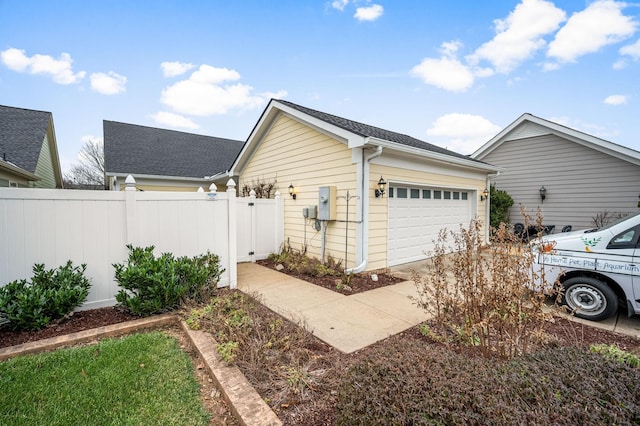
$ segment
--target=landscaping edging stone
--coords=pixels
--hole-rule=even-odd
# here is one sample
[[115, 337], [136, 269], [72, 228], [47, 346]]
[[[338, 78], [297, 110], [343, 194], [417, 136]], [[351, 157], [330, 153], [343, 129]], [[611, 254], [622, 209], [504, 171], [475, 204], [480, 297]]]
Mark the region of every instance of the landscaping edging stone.
[[241, 425], [248, 426], [281, 426], [282, 422], [249, 383], [237, 367], [229, 365], [219, 358], [216, 349], [217, 344], [210, 334], [202, 331], [191, 330], [185, 322], [181, 321], [182, 328], [204, 361], [207, 369], [216, 382], [230, 408]]
[[65, 346], [88, 342], [101, 338], [122, 336], [140, 330], [165, 326], [174, 324], [178, 322], [178, 318], [174, 315], [170, 314], [161, 315], [105, 326], [64, 335], [8, 347], [0, 348], [0, 361], [8, 359], [17, 356], [37, 353], [52, 350]]
[[44, 352], [67, 346], [94, 341], [101, 338], [116, 337], [132, 333], [141, 330], [161, 327], [180, 323], [182, 329], [192, 344], [204, 361], [207, 369], [215, 381], [229, 407], [240, 424], [244, 426], [281, 426], [282, 422], [264, 401], [246, 379], [237, 367], [228, 365], [220, 359], [216, 351], [217, 344], [211, 335], [204, 332], [192, 330], [174, 314], [164, 314], [156, 316], [115, 324], [55, 337], [8, 347], [0, 348], [0, 361], [6, 360], [13, 357]]

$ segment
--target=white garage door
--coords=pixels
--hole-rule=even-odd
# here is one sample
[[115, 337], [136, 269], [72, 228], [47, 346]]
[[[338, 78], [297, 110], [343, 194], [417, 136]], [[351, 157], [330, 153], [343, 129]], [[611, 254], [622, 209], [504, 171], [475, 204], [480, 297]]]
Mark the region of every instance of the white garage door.
[[461, 224], [467, 227], [473, 215], [472, 210], [473, 205], [471, 192], [464, 190], [422, 187], [414, 186], [390, 186], [389, 195], [388, 265], [392, 266], [424, 259], [428, 256], [424, 253], [433, 249], [440, 230], [445, 227], [449, 230], [455, 231], [459, 230]]

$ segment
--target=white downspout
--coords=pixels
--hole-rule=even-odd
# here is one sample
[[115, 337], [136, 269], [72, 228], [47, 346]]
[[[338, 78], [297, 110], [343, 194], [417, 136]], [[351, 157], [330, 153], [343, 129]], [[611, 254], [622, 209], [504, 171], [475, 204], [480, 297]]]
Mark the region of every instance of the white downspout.
[[488, 174], [486, 181], [486, 188], [489, 192], [489, 195], [486, 201], [485, 210], [485, 244], [489, 245], [490, 241], [490, 202], [491, 200], [490, 195], [491, 183], [491, 179], [496, 178], [500, 174], [499, 170], [496, 174]]
[[368, 261], [368, 228], [369, 192], [368, 188], [369, 168], [370, 161], [382, 155], [383, 146], [377, 146], [376, 150], [371, 154], [364, 157], [362, 164], [362, 174], [361, 181], [359, 182], [361, 190], [361, 207], [362, 217], [360, 249], [361, 257], [360, 255], [361, 263], [353, 268], [345, 269], [344, 273], [348, 275], [361, 272], [366, 268]]

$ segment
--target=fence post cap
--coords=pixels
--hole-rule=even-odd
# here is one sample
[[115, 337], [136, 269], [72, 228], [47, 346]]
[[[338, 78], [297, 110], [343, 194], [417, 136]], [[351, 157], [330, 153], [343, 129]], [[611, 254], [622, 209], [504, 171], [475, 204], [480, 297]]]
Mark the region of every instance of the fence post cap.
[[227, 187], [230, 188], [235, 188], [236, 186], [236, 185], [235, 181], [231, 178], [227, 181]]
[[136, 190], [136, 182], [133, 176], [132, 175], [128, 175], [125, 180], [126, 187], [125, 190]]
[[280, 191], [276, 191], [275, 194], [275, 198], [277, 199], [281, 198], [281, 194]]
[[215, 193], [216, 191], [217, 193], [217, 185], [216, 187], [215, 183], [211, 183], [211, 185], [209, 187], [209, 192]]

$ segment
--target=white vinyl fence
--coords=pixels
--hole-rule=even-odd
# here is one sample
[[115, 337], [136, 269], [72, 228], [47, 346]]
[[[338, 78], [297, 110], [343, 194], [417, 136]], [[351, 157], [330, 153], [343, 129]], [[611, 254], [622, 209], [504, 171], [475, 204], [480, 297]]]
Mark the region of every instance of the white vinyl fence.
[[276, 199], [236, 198], [235, 183], [230, 179], [226, 193], [139, 192], [135, 190], [135, 183], [132, 178], [127, 189], [122, 192], [0, 188], [0, 286], [18, 279], [31, 279], [33, 264], [44, 263], [47, 269], [57, 268], [70, 260], [77, 266], [83, 263], [87, 264], [86, 275], [93, 285], [83, 309], [115, 305], [115, 296], [120, 288], [114, 278], [113, 264], [125, 262], [128, 255], [127, 244], [143, 247], [154, 245], [156, 255], [169, 252], [176, 256], [193, 256], [210, 252], [219, 256], [224, 270], [219, 286], [237, 286], [237, 262], [263, 259], [271, 252], [278, 251], [283, 240], [283, 202], [278, 193]]

